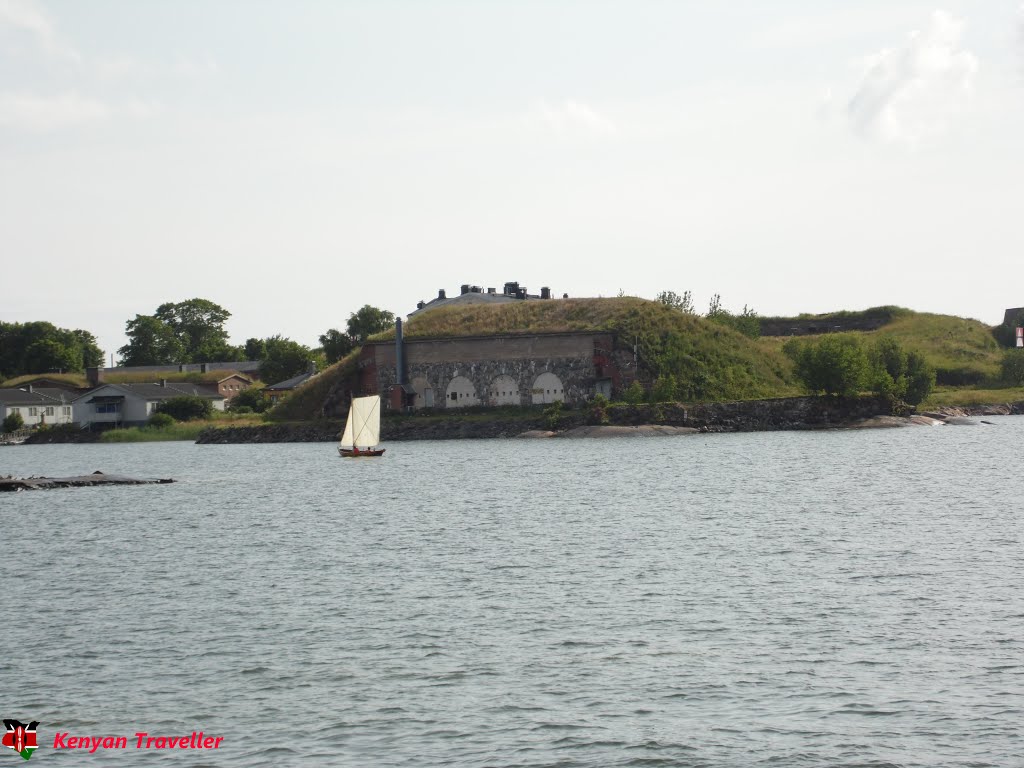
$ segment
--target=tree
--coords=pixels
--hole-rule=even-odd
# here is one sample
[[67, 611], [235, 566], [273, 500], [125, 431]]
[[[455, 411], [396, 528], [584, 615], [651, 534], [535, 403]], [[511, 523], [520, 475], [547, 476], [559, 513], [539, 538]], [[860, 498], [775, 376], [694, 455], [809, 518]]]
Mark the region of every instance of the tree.
[[266, 345], [264, 340], [256, 338], [250, 338], [245, 341], [244, 350], [245, 358], [250, 361], [262, 361], [266, 356]]
[[160, 403], [155, 410], [159, 413], [167, 414], [178, 421], [185, 421], [208, 418], [212, 415], [213, 407], [210, 400], [199, 396], [191, 395], [172, 397]]
[[126, 335], [130, 342], [118, 350], [121, 365], [131, 366], [172, 364], [182, 362], [186, 354], [184, 346], [171, 326], [164, 321], [154, 316], [136, 315], [135, 319], [126, 322]]
[[389, 311], [380, 309], [369, 305], [365, 305], [355, 313], [350, 314], [347, 324], [347, 333], [355, 344], [362, 344], [369, 336], [391, 328], [395, 323], [395, 315]]
[[262, 413], [270, 406], [270, 402], [263, 390], [255, 387], [249, 387], [233, 397], [230, 402], [229, 409], [236, 412], [242, 408], [246, 408], [255, 413]]
[[1005, 351], [1001, 363], [1001, 379], [1007, 384], [1014, 386], [1019, 386], [1024, 385], [1024, 349], [1010, 349]]
[[279, 382], [295, 376], [307, 370], [313, 358], [313, 353], [309, 348], [294, 341], [278, 335], [264, 339], [266, 353], [260, 367], [260, 375], [264, 382], [271, 384]]
[[330, 329], [318, 338], [323, 350], [327, 364], [331, 365], [345, 357], [355, 346], [350, 336], [336, 329]]
[[871, 368], [867, 355], [858, 337], [851, 334], [829, 334], [816, 342], [798, 341], [794, 339], [784, 345], [784, 351], [794, 360], [797, 377], [810, 393], [823, 392], [828, 395], [855, 396], [868, 385]]
[[0, 379], [25, 374], [36, 374], [54, 372], [79, 372], [86, 366], [102, 364], [103, 354], [96, 344], [95, 338], [91, 333], [79, 329], [71, 330], [57, 327], [45, 320], [26, 323], [0, 323]]
[[907, 355], [907, 366], [906, 370], [907, 388], [904, 400], [913, 406], [921, 403], [935, 387], [936, 379], [936, 371], [921, 354], [911, 350]]
[[673, 291], [663, 291], [656, 296], [656, 300], [666, 306], [686, 314], [692, 315], [696, 313], [692, 300], [692, 295], [690, 291], [685, 291], [681, 296]]
[[653, 384], [650, 395], [651, 402], [655, 403], [676, 401], [678, 385], [674, 376], [669, 374], [658, 377]]
[[176, 303], [164, 303], [157, 308], [153, 316], [164, 322], [172, 329], [184, 348], [185, 362], [204, 362], [230, 360], [240, 357], [240, 351], [228, 343], [228, 335], [224, 328], [224, 324], [231, 315], [229, 311], [208, 299], [195, 298]]
[[20, 429], [24, 426], [24, 420], [19, 411], [14, 411], [6, 416], [2, 424], [3, 432], [7, 433], [14, 432]]

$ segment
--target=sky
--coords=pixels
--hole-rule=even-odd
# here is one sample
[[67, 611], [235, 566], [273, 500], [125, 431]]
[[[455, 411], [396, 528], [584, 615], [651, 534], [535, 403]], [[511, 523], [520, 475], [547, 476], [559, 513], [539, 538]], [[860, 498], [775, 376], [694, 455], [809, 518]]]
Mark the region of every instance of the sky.
[[467, 283], [500, 289], [506, 280], [575, 297], [691, 292], [699, 311], [718, 293], [725, 308], [775, 316], [894, 304], [999, 323], [1005, 308], [1024, 305], [1014, 276], [1024, 249], [1024, 5], [1018, 0], [904, 2], [900, 0], [524, 1], [163, 0], [0, 0], [0, 321], [42, 320], [92, 331], [109, 356], [125, 343], [125, 322], [166, 302], [207, 297], [233, 313], [226, 326], [234, 343], [278, 333], [310, 346], [366, 303], [406, 316], [418, 302]]

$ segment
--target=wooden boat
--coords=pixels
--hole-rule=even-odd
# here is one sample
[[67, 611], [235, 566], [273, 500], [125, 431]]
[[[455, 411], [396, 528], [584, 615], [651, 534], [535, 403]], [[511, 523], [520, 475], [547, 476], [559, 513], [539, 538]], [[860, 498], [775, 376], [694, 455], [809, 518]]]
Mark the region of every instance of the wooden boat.
[[380, 398], [376, 395], [365, 397], [353, 398], [351, 404], [344, 432], [338, 447], [339, 454], [343, 457], [379, 457], [386, 451], [376, 447], [380, 440]]

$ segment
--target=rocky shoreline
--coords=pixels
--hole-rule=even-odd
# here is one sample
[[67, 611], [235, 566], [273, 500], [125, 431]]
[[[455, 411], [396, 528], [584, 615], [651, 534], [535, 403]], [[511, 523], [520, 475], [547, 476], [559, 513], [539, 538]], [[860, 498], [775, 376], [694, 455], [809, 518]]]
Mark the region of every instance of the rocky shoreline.
[[[765, 400], [699, 404], [694, 405], [677, 403], [608, 406], [602, 419], [588, 409], [566, 410], [552, 418], [539, 411], [513, 417], [480, 413], [434, 414], [406, 417], [385, 417], [382, 422], [382, 441], [512, 438], [525, 434], [590, 437], [595, 436], [648, 436], [692, 433], [819, 429], [868, 426], [867, 421], [891, 413], [888, 402], [880, 398], [847, 398], [798, 397]], [[198, 444], [297, 442], [334, 442], [338, 440], [342, 424], [327, 421], [291, 424], [273, 424], [248, 427], [212, 428], [199, 433]]]

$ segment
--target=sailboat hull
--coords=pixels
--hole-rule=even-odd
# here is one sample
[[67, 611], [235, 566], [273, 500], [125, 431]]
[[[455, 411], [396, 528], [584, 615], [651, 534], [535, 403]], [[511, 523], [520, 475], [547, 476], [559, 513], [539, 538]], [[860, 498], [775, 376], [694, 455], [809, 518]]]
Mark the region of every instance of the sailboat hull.
[[340, 448], [339, 446], [339, 454], [343, 457], [361, 458], [364, 457], [378, 457], [383, 455], [386, 449], [380, 449], [372, 450], [368, 449], [360, 450], [357, 452], [352, 449]]

